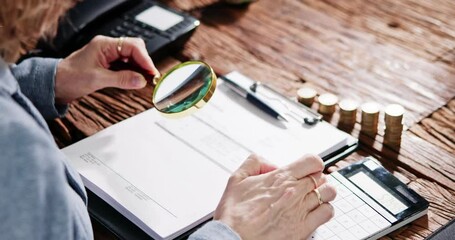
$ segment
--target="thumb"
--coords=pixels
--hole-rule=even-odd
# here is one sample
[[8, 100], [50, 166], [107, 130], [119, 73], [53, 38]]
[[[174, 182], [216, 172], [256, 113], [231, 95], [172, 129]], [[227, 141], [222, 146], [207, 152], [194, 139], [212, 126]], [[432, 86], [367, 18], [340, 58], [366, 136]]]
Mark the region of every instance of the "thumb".
[[102, 83], [103, 87], [114, 87], [124, 89], [137, 89], [145, 87], [147, 82], [142, 74], [133, 71], [125, 70], [119, 71], [115, 71], [105, 70], [104, 75], [102, 79]]

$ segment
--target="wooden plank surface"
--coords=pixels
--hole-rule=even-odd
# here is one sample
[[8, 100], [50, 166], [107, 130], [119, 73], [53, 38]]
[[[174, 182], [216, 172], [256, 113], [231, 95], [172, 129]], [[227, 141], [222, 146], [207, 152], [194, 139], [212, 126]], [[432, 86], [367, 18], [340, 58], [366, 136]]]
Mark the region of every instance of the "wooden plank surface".
[[411, 127], [410, 132], [431, 143], [455, 155], [455, 99], [452, 99], [449, 103], [431, 114], [431, 116], [423, 120], [418, 124]]
[[[223, 73], [238, 69], [246, 75], [270, 84], [291, 96], [305, 82], [310, 82], [321, 92], [333, 92], [342, 97], [349, 97], [363, 102], [373, 100], [385, 105], [391, 103], [401, 103], [408, 111], [405, 124], [409, 126], [420, 120], [448, 102], [455, 94], [455, 70], [445, 64], [421, 58], [401, 47], [388, 42], [381, 42], [374, 32], [363, 32], [349, 26], [347, 22], [343, 22], [332, 16], [332, 12], [319, 11], [305, 2], [293, 1], [269, 1], [265, 0], [254, 4], [244, 10], [219, 4], [200, 13], [203, 24], [187, 45], [183, 53], [184, 57], [202, 59], [213, 65], [218, 71]], [[228, 18], [229, 24], [225, 23]]]
[[[348, 162], [357, 160], [366, 155], [372, 155], [378, 158], [388, 170], [431, 202], [428, 215], [390, 234], [384, 238], [405, 239], [422, 239], [455, 216], [455, 120], [455, 2], [448, 0], [427, 1], [423, 0], [380, 1], [322, 0], [294, 1], [276, 0], [261, 0], [248, 6], [240, 7], [227, 5], [216, 0], [175, 0], [162, 2], [187, 11], [201, 19], [202, 24], [181, 52], [156, 63], [162, 72], [180, 61], [191, 59], [201, 59], [212, 65], [217, 72], [223, 74], [233, 70], [237, 70], [257, 80], [261, 80], [288, 96], [294, 96], [297, 89], [308, 84], [321, 92], [332, 92], [343, 98], [352, 98], [360, 102], [376, 101], [383, 105], [394, 103], [401, 103], [407, 110], [405, 119], [406, 131], [400, 148], [382, 145], [384, 124], [381, 116], [379, 135], [373, 138], [359, 133], [359, 122], [353, 129], [343, 129], [361, 140], [360, 150], [347, 158]], [[150, 101], [151, 91], [150, 87], [137, 91], [107, 89], [83, 98], [73, 103], [67, 116], [50, 124], [56, 140], [61, 147], [79, 140], [115, 123], [152, 107]], [[99, 226], [94, 227], [98, 239], [113, 239]], [[325, 119], [337, 126], [338, 118], [336, 114]]]

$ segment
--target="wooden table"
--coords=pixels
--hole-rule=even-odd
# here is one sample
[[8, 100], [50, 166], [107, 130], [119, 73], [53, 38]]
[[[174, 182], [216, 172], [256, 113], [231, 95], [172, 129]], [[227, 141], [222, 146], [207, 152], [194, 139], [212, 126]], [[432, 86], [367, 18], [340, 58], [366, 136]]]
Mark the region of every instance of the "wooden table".
[[[388, 170], [431, 202], [428, 215], [390, 234], [385, 238], [408, 239], [422, 239], [455, 217], [455, 2], [450, 0], [385, 0], [381, 1], [365, 0], [308, 0], [302, 1], [280, 0], [262, 0], [248, 6], [239, 7], [219, 3], [215, 0], [176, 0], [163, 2], [171, 6], [188, 12], [201, 20], [201, 25], [182, 51], [155, 63], [162, 72], [178, 62], [193, 59], [201, 59], [211, 64], [219, 75], [237, 70], [254, 79], [262, 81], [289, 96], [295, 96], [297, 89], [306, 85], [314, 87], [319, 93], [330, 92], [342, 98], [352, 98], [360, 102], [375, 101], [383, 105], [398, 103], [406, 107], [405, 128], [401, 148], [391, 148], [383, 145], [383, 130], [374, 138], [359, 134], [359, 123], [349, 132], [360, 139], [360, 148], [345, 160], [352, 162], [368, 154], [378, 158]], [[51, 123], [51, 127], [59, 146], [65, 146], [95, 133], [115, 123], [152, 107], [150, 102], [151, 88], [136, 91], [127, 91], [108, 89], [92, 94], [73, 103], [66, 117]], [[95, 225], [95, 236], [99, 239], [113, 239], [101, 226]], [[339, 118], [336, 114], [327, 120], [336, 125]], [[384, 122], [381, 116], [380, 125], [382, 130]]]

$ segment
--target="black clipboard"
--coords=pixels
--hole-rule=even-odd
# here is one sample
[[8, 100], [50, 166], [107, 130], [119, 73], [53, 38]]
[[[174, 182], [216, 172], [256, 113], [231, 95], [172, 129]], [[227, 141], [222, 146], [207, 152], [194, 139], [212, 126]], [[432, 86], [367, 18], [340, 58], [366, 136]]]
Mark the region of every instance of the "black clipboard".
[[[88, 208], [92, 221], [96, 221], [106, 228], [120, 239], [154, 239], [99, 197], [88, 189], [87, 188], [88, 200], [89, 198]], [[326, 167], [327, 167], [332, 165], [354, 151], [358, 146], [358, 139], [350, 136], [347, 140], [347, 144], [322, 157]], [[261, 86], [271, 91], [274, 96], [287, 103], [296, 106], [301, 109], [302, 112], [306, 113], [308, 117], [312, 118], [312, 120], [307, 122], [302, 119], [302, 124], [306, 124], [310, 126], [322, 121], [322, 116], [315, 112], [311, 109], [292, 100], [282, 95], [265, 85], [261, 84]], [[205, 224], [207, 220], [176, 238], [177, 239], [187, 239], [189, 235]], [[259, 92], [256, 88], [255, 90]]]

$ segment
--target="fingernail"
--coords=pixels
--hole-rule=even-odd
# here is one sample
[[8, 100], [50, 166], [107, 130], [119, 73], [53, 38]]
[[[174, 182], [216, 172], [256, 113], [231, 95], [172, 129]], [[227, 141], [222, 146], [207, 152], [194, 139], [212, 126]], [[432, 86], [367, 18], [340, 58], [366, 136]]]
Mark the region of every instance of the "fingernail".
[[134, 87], [144, 87], [146, 84], [146, 80], [142, 77], [137, 76], [132, 79], [132, 83]]

